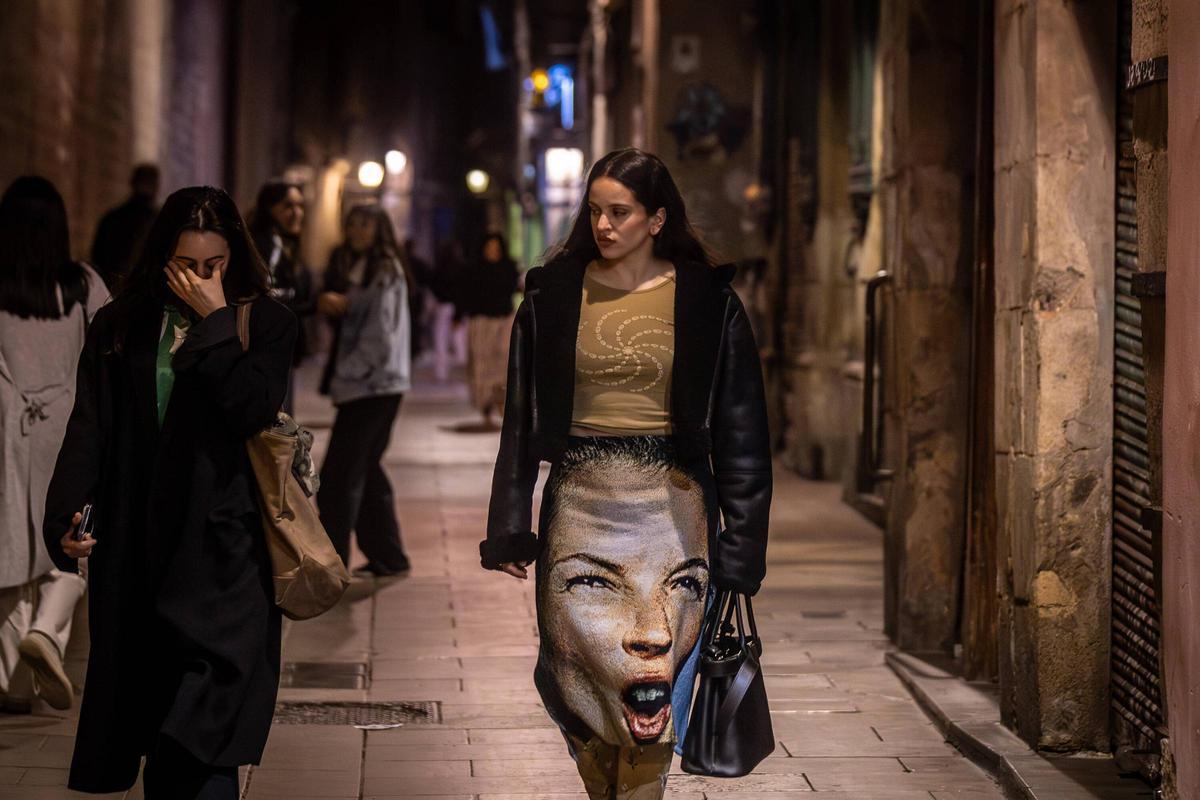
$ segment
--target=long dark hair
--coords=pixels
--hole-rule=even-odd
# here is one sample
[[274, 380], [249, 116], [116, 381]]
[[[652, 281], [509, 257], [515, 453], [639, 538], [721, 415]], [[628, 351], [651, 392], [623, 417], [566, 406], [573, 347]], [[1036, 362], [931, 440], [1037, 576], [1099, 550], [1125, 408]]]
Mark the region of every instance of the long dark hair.
[[138, 259], [117, 287], [114, 297], [117, 306], [114, 310], [118, 349], [122, 343], [133, 314], [148, 303], [159, 307], [174, 298], [167, 286], [165, 266], [174, 253], [180, 235], [186, 231], [212, 232], [221, 235], [228, 243], [230, 254], [225, 270], [223, 284], [226, 297], [230, 302], [247, 302], [266, 294], [269, 287], [269, 276], [266, 266], [250, 239], [245, 223], [232, 198], [222, 189], [209, 186], [181, 188], [167, 198], [151, 226]]
[[69, 314], [75, 303], [85, 303], [88, 295], [88, 278], [82, 266], [71, 259], [67, 215], [62, 197], [51, 182], [39, 176], [24, 176], [15, 180], [0, 199], [0, 309], [22, 318], [56, 319]]
[[269, 258], [273, 248], [271, 235], [279, 235], [281, 247], [281, 256], [275, 264], [267, 266], [274, 285], [294, 288], [299, 280], [299, 273], [307, 271], [299, 262], [300, 237], [278, 229], [271, 209], [285, 198], [293, 188], [303, 194], [302, 188], [297, 184], [281, 181], [271, 181], [261, 186], [248, 222], [248, 226], [253, 242], [264, 259]]
[[[264, 184], [259, 190], [248, 224], [251, 234], [256, 237], [274, 232], [275, 222], [270, 210], [286, 197], [290, 190], [295, 189], [303, 194], [303, 190], [298, 184], [282, 181], [271, 181]], [[279, 230], [280, 236], [285, 239], [294, 238]]]
[[608, 177], [616, 180], [628, 188], [651, 215], [661, 208], [665, 210], [666, 221], [653, 241], [653, 255], [664, 260], [697, 262], [710, 266], [716, 261], [688, 220], [683, 199], [665, 164], [656, 155], [634, 148], [626, 148], [608, 153], [596, 162], [589, 172], [582, 199], [568, 236], [547, 253], [547, 263], [565, 257], [587, 261], [601, 258], [590, 225], [589, 200], [591, 186], [599, 178]]
[[405, 257], [398, 245], [391, 219], [381, 206], [374, 204], [360, 204], [352, 207], [346, 216], [346, 223], [357, 216], [374, 219], [376, 224], [375, 241], [365, 254], [356, 254], [345, 241], [335, 249], [330, 256], [329, 269], [334, 280], [331, 286], [343, 290], [348, 287], [348, 274], [359, 256], [366, 256], [366, 268], [362, 285], [370, 285], [383, 270], [388, 269], [393, 261], [400, 264], [410, 292], [414, 289], [413, 278], [407, 266]]

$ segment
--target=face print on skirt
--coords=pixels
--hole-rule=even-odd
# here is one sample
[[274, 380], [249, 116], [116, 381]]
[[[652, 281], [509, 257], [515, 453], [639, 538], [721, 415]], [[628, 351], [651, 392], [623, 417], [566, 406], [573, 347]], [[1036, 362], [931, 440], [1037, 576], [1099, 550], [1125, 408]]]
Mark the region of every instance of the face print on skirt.
[[666, 440], [658, 436], [595, 440], [569, 448], [546, 489], [551, 508], [543, 534], [544, 543], [538, 566], [538, 613], [542, 647], [541, 660], [557, 696], [546, 698], [548, 708], [565, 707], [604, 742], [629, 746], [672, 741], [671, 698], [673, 680], [696, 643], [702, 623], [708, 582], [708, 512], [703, 488], [672, 460]]

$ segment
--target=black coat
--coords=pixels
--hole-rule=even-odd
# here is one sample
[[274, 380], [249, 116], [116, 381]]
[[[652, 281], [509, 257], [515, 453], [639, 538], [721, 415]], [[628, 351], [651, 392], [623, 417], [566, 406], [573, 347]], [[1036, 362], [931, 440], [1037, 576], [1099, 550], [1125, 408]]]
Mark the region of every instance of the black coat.
[[[729, 284], [735, 268], [676, 263], [675, 346], [670, 413], [675, 446], [682, 457], [710, 459], [724, 522], [710, 576], [715, 586], [756, 594], [765, 573], [765, 556], [772, 485], [772, 464], [761, 367], [751, 327], [742, 303]], [[567, 259], [527, 272], [525, 299], [518, 310], [511, 337], [504, 422], [493, 480], [486, 539], [480, 545], [483, 567], [494, 569], [504, 562], [535, 560], [539, 544], [532, 528], [532, 499], [540, 461], [555, 462], [566, 449], [573, 410], [576, 346], [585, 264]]]
[[256, 248], [270, 269], [272, 282], [271, 296], [289, 308], [300, 322], [295, 349], [294, 363], [299, 364], [309, 352], [304, 320], [317, 313], [317, 299], [310, 270], [298, 260], [298, 253], [289, 253], [285, 248], [273, 268], [269, 264], [275, 245], [272, 233], [268, 230], [254, 235], [253, 240]]
[[280, 614], [273, 601], [271, 573], [245, 439], [271, 423], [285, 395], [297, 326], [294, 315], [274, 300], [256, 299], [250, 321], [250, 350], [244, 354], [236, 335], [235, 309], [220, 309], [194, 325], [174, 359], [176, 377], [161, 433], [157, 424], [155, 360], [161, 324], [162, 304], [147, 302], [136, 306], [122, 348], [115, 346], [114, 321], [121, 299], [101, 309], [90, 326], [78, 370], [75, 403], [48, 492], [44, 533], [47, 547], [60, 570], [77, 569], [58, 543], [74, 513], [90, 500], [95, 506], [97, 544], [89, 560], [91, 653], [68, 786], [81, 791], [110, 792], [128, 789], [136, 780], [140, 755], [150, 751], [159, 735], [169, 736], [204, 763], [228, 766], [258, 762], [265, 745], [275, 704], [280, 664]]

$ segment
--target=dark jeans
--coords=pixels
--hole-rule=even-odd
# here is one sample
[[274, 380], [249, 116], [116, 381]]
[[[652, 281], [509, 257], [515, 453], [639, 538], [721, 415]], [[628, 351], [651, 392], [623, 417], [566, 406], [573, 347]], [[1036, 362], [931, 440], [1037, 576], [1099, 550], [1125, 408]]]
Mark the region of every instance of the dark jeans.
[[369, 561], [389, 570], [400, 570], [408, 566], [401, 540], [392, 487], [381, 464], [402, 399], [402, 394], [356, 400], [338, 406], [326, 456], [320, 472], [321, 484], [317, 498], [321, 521], [344, 563], [349, 563], [351, 530], [355, 531], [359, 547]]
[[148, 800], [237, 800], [240, 793], [236, 767], [222, 767], [205, 764], [197, 760], [193, 755], [171, 739], [160, 738], [153, 752], [148, 755], [143, 772], [144, 797]]

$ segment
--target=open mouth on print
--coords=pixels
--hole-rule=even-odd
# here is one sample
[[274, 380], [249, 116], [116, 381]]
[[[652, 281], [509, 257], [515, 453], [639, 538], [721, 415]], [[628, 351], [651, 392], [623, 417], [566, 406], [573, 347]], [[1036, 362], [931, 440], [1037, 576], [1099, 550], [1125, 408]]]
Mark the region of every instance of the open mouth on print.
[[664, 681], [634, 683], [629, 686], [622, 696], [624, 716], [633, 739], [637, 744], [649, 744], [657, 742], [663, 734], [670, 719], [671, 711], [670, 699], [671, 693], [670, 683]]

